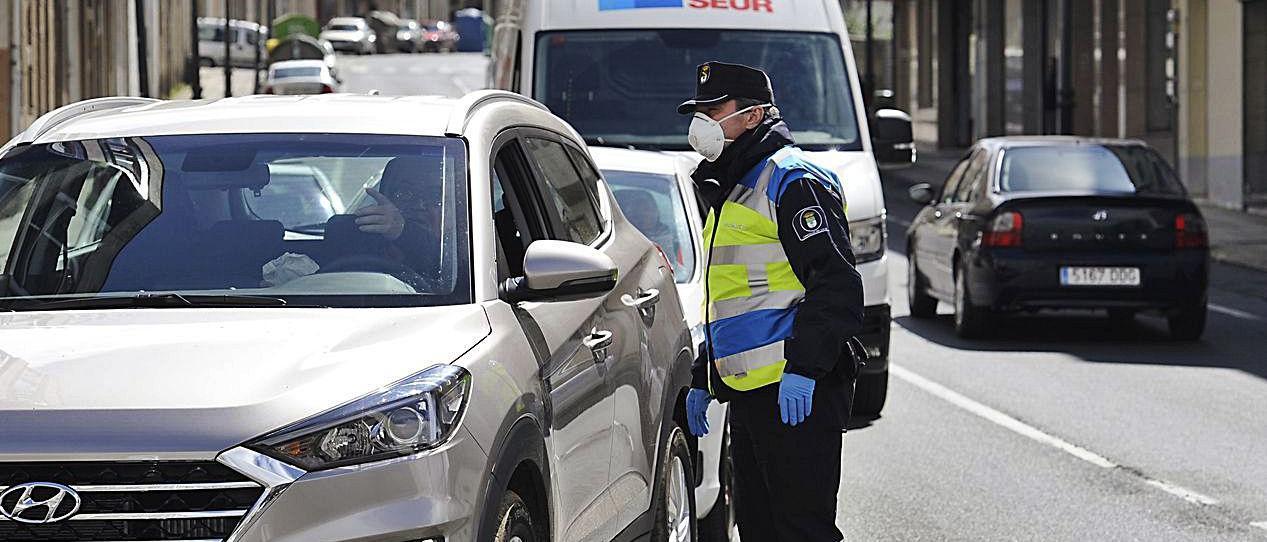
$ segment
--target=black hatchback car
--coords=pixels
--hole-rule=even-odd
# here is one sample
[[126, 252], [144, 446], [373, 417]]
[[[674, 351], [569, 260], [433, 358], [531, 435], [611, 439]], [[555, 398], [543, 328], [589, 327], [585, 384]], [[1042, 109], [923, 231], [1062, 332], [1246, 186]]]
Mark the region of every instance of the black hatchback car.
[[912, 317], [934, 317], [939, 299], [954, 304], [956, 332], [966, 338], [980, 338], [990, 331], [992, 318], [1001, 313], [1047, 309], [1104, 309], [1111, 318], [1129, 322], [1139, 310], [1161, 311], [1168, 319], [1170, 334], [1177, 340], [1198, 340], [1205, 328], [1208, 275], [1208, 238], [1204, 220], [1169, 164], [1154, 150], [1140, 141], [1051, 137], [1006, 137], [980, 140], [953, 169], [936, 198], [929, 184], [919, 184], [910, 189], [912, 199], [926, 205], [908, 230], [909, 279], [908, 290]]

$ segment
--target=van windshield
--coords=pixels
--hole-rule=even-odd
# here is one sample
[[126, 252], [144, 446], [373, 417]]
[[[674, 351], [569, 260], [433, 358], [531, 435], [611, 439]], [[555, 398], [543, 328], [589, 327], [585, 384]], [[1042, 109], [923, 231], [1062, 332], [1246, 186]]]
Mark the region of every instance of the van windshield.
[[690, 150], [686, 137], [689, 117], [676, 114], [677, 105], [694, 95], [696, 66], [708, 61], [740, 63], [764, 69], [772, 79], [776, 103], [787, 121], [799, 146], [811, 150], [858, 150], [862, 149], [842, 47], [835, 35], [822, 33], [700, 29], [662, 29], [654, 30], [557, 31], [538, 34], [534, 67], [534, 97], [576, 127], [591, 144], [625, 145], [666, 150]]
[[0, 160], [0, 309], [34, 310], [46, 303], [153, 294], [268, 297], [296, 304], [340, 307], [441, 305], [471, 302], [464, 144], [455, 138], [345, 134], [219, 134], [116, 138], [65, 142], [17, 147]]

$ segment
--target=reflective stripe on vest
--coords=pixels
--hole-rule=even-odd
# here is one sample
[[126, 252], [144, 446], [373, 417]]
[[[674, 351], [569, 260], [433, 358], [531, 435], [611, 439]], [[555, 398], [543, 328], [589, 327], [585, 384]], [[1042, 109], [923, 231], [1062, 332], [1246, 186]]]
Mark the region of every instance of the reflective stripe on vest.
[[707, 257], [707, 317], [713, 361], [723, 383], [736, 390], [747, 391], [780, 382], [786, 361], [783, 351], [784, 340], [790, 336], [798, 305], [804, 297], [805, 289], [793, 272], [778, 236], [777, 201], [787, 183], [807, 175], [825, 184], [838, 193], [839, 185], [835, 175], [805, 162], [796, 148], [786, 147], [759, 164], [737, 184], [722, 206], [719, 218], [711, 209], [706, 219], [703, 235]]

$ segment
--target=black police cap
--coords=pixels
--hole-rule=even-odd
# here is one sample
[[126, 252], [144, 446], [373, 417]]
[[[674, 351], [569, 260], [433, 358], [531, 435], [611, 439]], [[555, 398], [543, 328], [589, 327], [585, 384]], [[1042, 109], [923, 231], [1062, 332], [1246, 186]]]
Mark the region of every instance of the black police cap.
[[697, 84], [695, 97], [682, 103], [678, 108], [679, 114], [693, 114], [697, 107], [718, 104], [730, 99], [747, 98], [768, 104], [773, 104], [773, 94], [769, 78], [764, 71], [745, 65], [712, 61], [697, 66], [696, 78]]

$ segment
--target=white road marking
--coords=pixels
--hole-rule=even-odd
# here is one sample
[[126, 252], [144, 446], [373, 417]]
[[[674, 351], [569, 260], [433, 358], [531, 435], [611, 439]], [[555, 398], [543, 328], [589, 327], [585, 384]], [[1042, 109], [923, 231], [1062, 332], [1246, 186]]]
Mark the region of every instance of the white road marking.
[[887, 216], [888, 220], [892, 221], [904, 227], [909, 228], [912, 224], [912, 222], [907, 220], [902, 219], [892, 216]]
[[1002, 412], [978, 402], [896, 364], [890, 363], [890, 373], [895, 376], [931, 394], [989, 421], [1035, 441], [1056, 448], [1084, 461], [1105, 469], [1121, 469], [1142, 479], [1145, 483], [1193, 504], [1206, 505], [1217, 505], [1217, 500], [1186, 488], [1147, 476], [1135, 470], [1126, 468], [1099, 454], [1042, 431]]
[[1210, 303], [1208, 306], [1209, 310], [1237, 318], [1249, 320], [1260, 321], [1264, 320], [1263, 317], [1250, 313], [1236, 309], [1216, 304]]
[[1254, 522], [1250, 523], [1251, 526], [1266, 530], [1267, 530], [1267, 521], [1260, 521], [1258, 522]]

